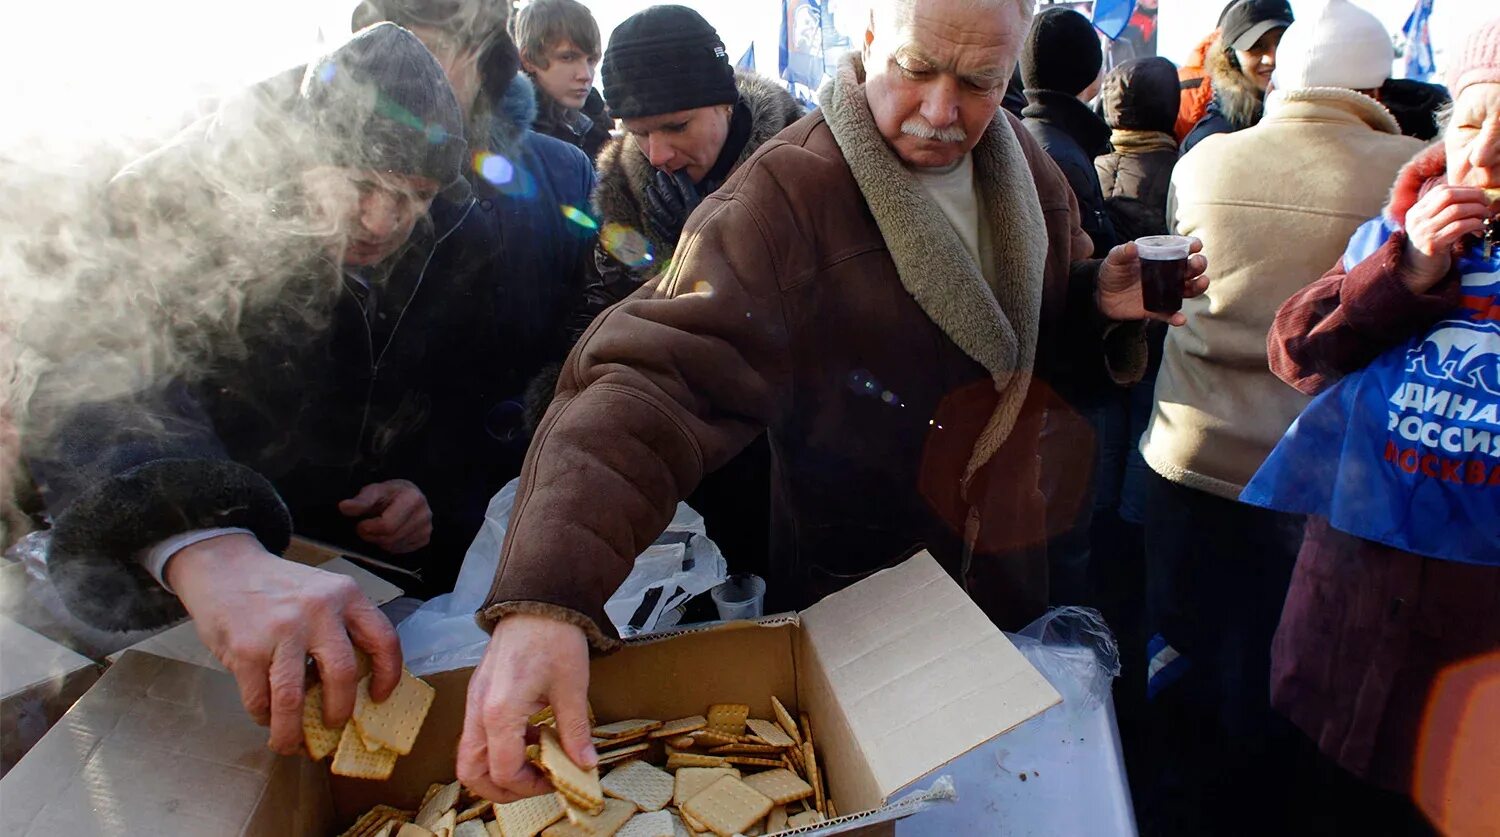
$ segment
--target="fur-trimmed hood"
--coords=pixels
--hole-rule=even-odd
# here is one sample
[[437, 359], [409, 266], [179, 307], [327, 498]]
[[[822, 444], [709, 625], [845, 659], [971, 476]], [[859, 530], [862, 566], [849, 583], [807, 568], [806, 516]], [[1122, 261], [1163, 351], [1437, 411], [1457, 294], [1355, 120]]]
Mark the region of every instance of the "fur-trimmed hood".
[[819, 106], [880, 229], [904, 287], [930, 317], [964, 352], [989, 371], [1000, 400], [975, 446], [964, 476], [965, 485], [991, 458], [1009, 436], [1026, 397], [1036, 356], [1047, 245], [1046, 224], [1030, 169], [1016, 133], [1020, 128], [1005, 111], [998, 112], [973, 152], [975, 171], [987, 205], [1005, 208], [981, 220], [988, 223], [997, 279], [993, 288], [967, 253], [957, 234], [881, 136], [865, 96], [863, 63], [859, 56], [847, 56], [821, 92]]
[[[646, 156], [627, 135], [612, 139], [601, 151], [596, 163], [598, 181], [593, 200], [595, 211], [602, 224], [620, 224], [640, 231], [651, 244], [655, 265], [664, 264], [673, 254], [677, 242], [657, 241], [645, 217], [645, 192], [655, 172]], [[744, 162], [767, 141], [804, 115], [803, 109], [788, 92], [774, 81], [752, 73], [736, 73], [736, 83], [741, 99], [749, 109], [752, 119], [750, 136], [735, 166]]]
[[1394, 184], [1390, 200], [1384, 212], [1386, 219], [1398, 228], [1404, 229], [1407, 214], [1417, 201], [1432, 187], [1446, 179], [1446, 147], [1441, 141], [1426, 148], [1400, 170]]

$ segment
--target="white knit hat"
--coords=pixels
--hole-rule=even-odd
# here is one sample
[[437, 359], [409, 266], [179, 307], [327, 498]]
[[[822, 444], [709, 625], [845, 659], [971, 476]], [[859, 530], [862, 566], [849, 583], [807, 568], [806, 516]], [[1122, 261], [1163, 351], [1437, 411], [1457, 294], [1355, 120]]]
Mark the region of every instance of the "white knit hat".
[[1299, 12], [1297, 19], [1286, 31], [1276, 53], [1275, 88], [1282, 91], [1310, 87], [1333, 87], [1360, 90], [1378, 89], [1389, 79], [1395, 55], [1391, 37], [1381, 22], [1372, 14], [1345, 0], [1318, 0], [1317, 8]]

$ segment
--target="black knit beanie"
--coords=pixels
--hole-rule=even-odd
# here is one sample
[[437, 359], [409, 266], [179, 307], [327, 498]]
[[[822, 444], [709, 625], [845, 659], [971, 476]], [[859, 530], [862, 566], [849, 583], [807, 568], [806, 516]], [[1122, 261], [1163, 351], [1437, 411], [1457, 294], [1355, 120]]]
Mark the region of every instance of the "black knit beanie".
[[612, 32], [602, 63], [603, 92], [612, 116], [626, 120], [736, 102], [739, 96], [725, 46], [712, 26], [698, 12], [680, 5], [651, 6], [627, 19]]
[[301, 85], [299, 108], [305, 124], [311, 129], [315, 160], [329, 164], [428, 177], [444, 185], [461, 179], [466, 150], [462, 112], [439, 64], [412, 33], [392, 23], [383, 23], [360, 31], [347, 44], [308, 66]]
[[1023, 49], [1020, 61], [1026, 90], [1046, 90], [1076, 96], [1094, 83], [1103, 64], [1103, 55], [1098, 36], [1092, 23], [1080, 13], [1067, 8], [1049, 8], [1036, 15]]

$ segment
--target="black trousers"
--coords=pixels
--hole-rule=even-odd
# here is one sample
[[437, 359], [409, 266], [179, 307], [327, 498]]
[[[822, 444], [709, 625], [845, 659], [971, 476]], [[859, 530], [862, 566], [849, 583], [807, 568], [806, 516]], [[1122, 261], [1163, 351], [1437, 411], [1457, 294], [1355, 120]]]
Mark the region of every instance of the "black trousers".
[[1146, 787], [1137, 789], [1142, 805], [1143, 834], [1235, 834], [1287, 829], [1295, 818], [1283, 778], [1298, 767], [1297, 731], [1272, 711], [1269, 699], [1270, 649], [1302, 538], [1303, 518], [1250, 506], [1170, 482], [1154, 473], [1149, 475], [1144, 513], [1147, 571], [1147, 635], [1159, 635], [1172, 650], [1156, 655], [1156, 663], [1172, 662], [1150, 674], [1153, 691], [1147, 710], [1148, 743]]

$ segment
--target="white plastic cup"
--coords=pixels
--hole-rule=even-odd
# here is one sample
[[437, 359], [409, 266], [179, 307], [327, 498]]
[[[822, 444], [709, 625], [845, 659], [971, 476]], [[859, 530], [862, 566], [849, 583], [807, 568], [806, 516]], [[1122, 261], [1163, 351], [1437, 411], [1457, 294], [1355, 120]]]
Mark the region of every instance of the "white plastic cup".
[[766, 582], [761, 578], [753, 574], [732, 574], [722, 583], [712, 589], [711, 596], [721, 620], [726, 621], [754, 619], [763, 617]]

